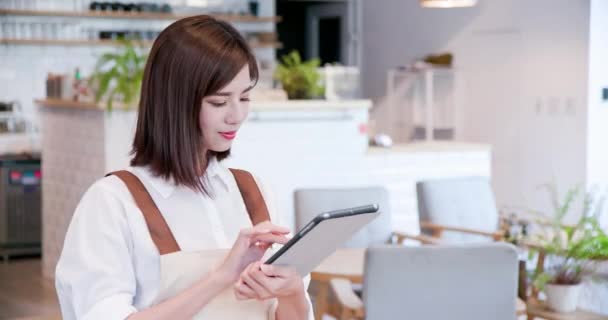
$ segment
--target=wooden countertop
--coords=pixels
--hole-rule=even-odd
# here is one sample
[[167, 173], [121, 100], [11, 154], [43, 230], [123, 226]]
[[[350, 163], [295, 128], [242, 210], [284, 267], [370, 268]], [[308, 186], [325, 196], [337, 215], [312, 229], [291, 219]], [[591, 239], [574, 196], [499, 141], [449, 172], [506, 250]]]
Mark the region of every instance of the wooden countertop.
[[[371, 108], [372, 104], [371, 100], [360, 99], [362, 100], [346, 100], [338, 101], [316, 100], [298, 100], [276, 101], [268, 101], [252, 102], [250, 105], [252, 111], [318, 111], [354, 109], [362, 108], [367, 109]], [[47, 107], [56, 107], [86, 109], [96, 109], [102, 111], [105, 109], [105, 103], [101, 103], [97, 104], [89, 102], [81, 102], [69, 100], [57, 99], [38, 99], [34, 101], [38, 106]], [[119, 103], [114, 103], [114, 110], [133, 110], [136, 108], [127, 109]]]
[[74, 101], [70, 100], [58, 99], [35, 99], [35, 104], [42, 107], [59, 107], [66, 108], [89, 109], [97, 109], [101, 111], [105, 109], [104, 105], [100, 104], [85, 102]]
[[375, 155], [379, 155], [393, 153], [402, 153], [425, 152], [459, 152], [482, 151], [491, 151], [491, 146], [487, 144], [450, 141], [433, 141], [431, 142], [417, 142], [401, 144], [396, 144], [389, 148], [374, 146], [370, 146], [368, 150], [368, 154]]
[[252, 111], [299, 111], [303, 110], [310, 111], [336, 110], [349, 109], [359, 109], [357, 108], [370, 109], [372, 106], [372, 101], [365, 99], [360, 99], [356, 100], [341, 100], [337, 101], [321, 100], [297, 100], [275, 101], [253, 101], [250, 105]]

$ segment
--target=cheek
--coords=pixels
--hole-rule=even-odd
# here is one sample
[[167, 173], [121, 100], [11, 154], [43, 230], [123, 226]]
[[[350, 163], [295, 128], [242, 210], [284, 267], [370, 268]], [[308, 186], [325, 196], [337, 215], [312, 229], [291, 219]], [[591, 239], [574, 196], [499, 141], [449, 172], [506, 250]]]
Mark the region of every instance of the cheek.
[[205, 114], [205, 113], [201, 111], [199, 118], [199, 124], [201, 131], [201, 132], [205, 132], [207, 130], [208, 126], [208, 118]]
[[221, 114], [218, 110], [208, 106], [203, 105], [203, 107], [201, 110], [199, 120], [199, 124], [202, 132], [207, 132], [214, 129], [218, 125], [218, 121], [221, 121]]

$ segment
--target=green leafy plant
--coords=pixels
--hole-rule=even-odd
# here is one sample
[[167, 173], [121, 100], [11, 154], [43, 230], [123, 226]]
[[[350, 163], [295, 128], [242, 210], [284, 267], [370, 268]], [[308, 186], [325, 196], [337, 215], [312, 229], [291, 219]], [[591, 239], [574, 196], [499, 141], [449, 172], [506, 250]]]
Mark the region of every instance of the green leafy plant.
[[119, 53], [104, 53], [98, 60], [90, 80], [93, 87], [96, 88], [95, 97], [96, 104], [104, 98], [106, 101], [106, 107], [110, 112], [113, 108], [113, 102], [119, 101], [129, 108], [139, 97], [147, 55], [140, 53], [141, 49], [137, 49], [132, 41], [122, 39]]
[[288, 54], [281, 57], [281, 62], [274, 73], [274, 77], [281, 82], [283, 88], [287, 93], [289, 99], [310, 99], [324, 96], [324, 87], [319, 83], [321, 79], [321, 75], [318, 70], [320, 63], [320, 59], [313, 59], [303, 62], [298, 52], [294, 50]]
[[529, 240], [546, 253], [548, 257], [553, 257], [555, 261], [547, 270], [542, 272], [538, 270], [533, 277], [533, 283], [536, 288], [543, 290], [546, 284], [552, 284], [573, 285], [581, 283], [584, 277], [591, 274], [595, 269], [598, 261], [608, 259], [608, 236], [601, 228], [598, 221], [604, 202], [604, 197], [594, 197], [592, 192], [585, 194], [582, 214], [576, 225], [565, 225], [563, 220], [572, 207], [575, 201], [581, 194], [581, 187], [576, 187], [569, 190], [561, 202], [555, 184], [548, 184], [543, 186], [549, 192], [555, 213], [550, 221], [539, 223], [540, 230], [532, 235]]

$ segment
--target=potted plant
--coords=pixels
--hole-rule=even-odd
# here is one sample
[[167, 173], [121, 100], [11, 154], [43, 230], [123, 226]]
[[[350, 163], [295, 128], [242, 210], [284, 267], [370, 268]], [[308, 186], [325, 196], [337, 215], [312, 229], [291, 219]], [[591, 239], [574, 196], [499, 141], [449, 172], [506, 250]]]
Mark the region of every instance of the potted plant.
[[570, 312], [576, 310], [581, 288], [581, 284], [585, 277], [591, 275], [595, 269], [597, 261], [608, 258], [608, 235], [599, 227], [598, 218], [601, 211], [604, 198], [595, 198], [590, 194], [585, 194], [582, 214], [576, 225], [564, 225], [563, 220], [581, 191], [579, 187], [571, 189], [567, 192], [564, 200], [560, 203], [555, 184], [545, 186], [550, 192], [552, 204], [555, 211], [554, 218], [539, 224], [539, 230], [529, 237], [530, 242], [534, 244], [537, 250], [542, 250], [547, 256], [549, 266], [543, 271], [537, 270], [533, 277], [533, 285], [539, 290], [546, 293], [548, 307], [559, 312]]
[[95, 95], [95, 100], [97, 104], [102, 99], [106, 100], [106, 107], [108, 111], [112, 111], [114, 102], [118, 101], [128, 108], [132, 106], [134, 102], [138, 101], [140, 92], [147, 55], [140, 53], [140, 50], [136, 49], [132, 41], [121, 39], [121, 51], [117, 53], [106, 53], [101, 56], [97, 62], [93, 73], [90, 80], [92, 87], [96, 88]]
[[324, 92], [324, 88], [320, 83], [321, 75], [318, 70], [320, 63], [320, 59], [313, 59], [303, 62], [298, 52], [294, 50], [281, 58], [281, 62], [278, 66], [274, 74], [275, 79], [279, 80], [289, 99], [310, 99], [323, 97]]

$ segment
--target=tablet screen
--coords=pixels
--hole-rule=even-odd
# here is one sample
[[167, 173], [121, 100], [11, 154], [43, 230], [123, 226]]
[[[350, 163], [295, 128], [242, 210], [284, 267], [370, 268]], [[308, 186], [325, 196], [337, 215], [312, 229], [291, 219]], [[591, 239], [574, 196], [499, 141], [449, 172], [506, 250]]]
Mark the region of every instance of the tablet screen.
[[377, 204], [334, 211], [320, 214], [314, 219], [306, 225], [286, 244], [265, 262], [269, 264], [294, 266], [299, 274], [303, 276], [309, 273], [323, 261], [323, 260], [340, 247], [358, 231], [379, 215]]

